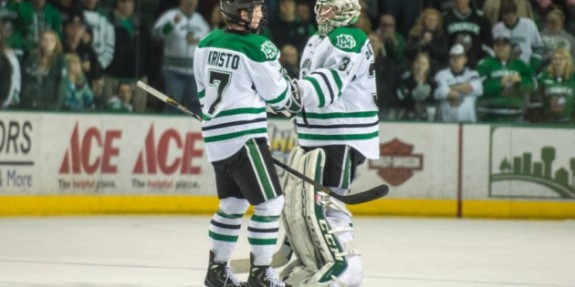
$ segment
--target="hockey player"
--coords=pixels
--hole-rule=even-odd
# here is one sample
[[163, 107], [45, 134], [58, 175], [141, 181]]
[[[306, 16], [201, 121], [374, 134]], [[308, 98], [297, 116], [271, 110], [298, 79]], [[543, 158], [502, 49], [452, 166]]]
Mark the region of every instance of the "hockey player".
[[512, 122], [522, 120], [523, 115], [528, 97], [533, 88], [533, 73], [530, 67], [522, 61], [511, 57], [511, 40], [505, 36], [494, 39], [494, 43], [495, 57], [488, 57], [482, 60], [478, 65], [477, 70], [482, 78], [483, 83], [484, 95], [478, 99], [477, 106], [477, 110], [480, 121], [501, 121]]
[[473, 9], [470, 5], [470, 0], [453, 0], [454, 4], [454, 8], [443, 15], [444, 26], [449, 39], [449, 45], [451, 46], [457, 43], [462, 44], [466, 50], [467, 55], [469, 59], [468, 65], [473, 68], [476, 66], [477, 62], [486, 56], [492, 55], [491, 45], [492, 43], [491, 26], [481, 10]]
[[517, 5], [514, 1], [508, 0], [501, 3], [501, 13], [503, 21], [496, 24], [493, 28], [492, 33], [495, 38], [503, 36], [510, 38], [513, 45], [513, 57], [520, 59], [532, 68], [533, 71], [537, 71], [541, 65], [542, 61], [543, 43], [537, 27], [531, 19], [518, 17]]
[[278, 60], [279, 52], [275, 45], [264, 37], [256, 34], [265, 20], [262, 6], [264, 0], [222, 0], [220, 6], [228, 28], [211, 32], [200, 42], [195, 53], [194, 68], [202, 110], [202, 132], [208, 159], [214, 167], [219, 205], [219, 209], [210, 222], [209, 231], [211, 246], [209, 265], [205, 281], [205, 286], [216, 287], [247, 286], [236, 278], [228, 264], [239, 235], [241, 219], [250, 204], [255, 207], [248, 228], [248, 240], [251, 246], [251, 268], [247, 284], [251, 287], [279, 287], [290, 286], [283, 283], [269, 266], [275, 250], [279, 227], [279, 219], [284, 203], [282, 192], [267, 144], [267, 129], [266, 106], [295, 113], [301, 109], [296, 88], [284, 74]]
[[[309, 39], [302, 56], [299, 85], [304, 109], [297, 115], [295, 123], [300, 146], [293, 150], [289, 159], [291, 166], [322, 183], [340, 195], [348, 195], [357, 166], [367, 159], [379, 159], [379, 128], [378, 109], [375, 103], [376, 89], [374, 66], [374, 54], [366, 34], [359, 29], [351, 26], [357, 21], [361, 10], [358, 0], [317, 0], [315, 10], [319, 31]], [[283, 216], [290, 245], [298, 258], [283, 270], [282, 277], [293, 286], [360, 286], [362, 279], [362, 268], [359, 256], [354, 247], [354, 235], [350, 213], [342, 203], [306, 184], [302, 185], [299, 181], [288, 175], [284, 180], [286, 200]]]
[[436, 99], [440, 101], [439, 108], [439, 119], [444, 122], [477, 122], [476, 116], [475, 107], [477, 97], [481, 96], [483, 92], [483, 88], [480, 76], [476, 71], [466, 67], [467, 59], [463, 45], [457, 44], [450, 49], [450, 67], [440, 71], [435, 78], [437, 85], [434, 95]]

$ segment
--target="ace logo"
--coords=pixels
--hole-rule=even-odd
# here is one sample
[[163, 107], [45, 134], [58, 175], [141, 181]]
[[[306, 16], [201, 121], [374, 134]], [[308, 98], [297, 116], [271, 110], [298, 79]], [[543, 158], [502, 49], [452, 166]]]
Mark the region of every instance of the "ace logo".
[[84, 134], [80, 134], [77, 122], [70, 140], [70, 145], [66, 152], [60, 168], [60, 174], [80, 174], [84, 173], [90, 175], [100, 171], [103, 174], [113, 174], [117, 172], [117, 165], [112, 164], [112, 159], [119, 156], [119, 149], [115, 146], [115, 142], [121, 138], [122, 132], [119, 130], [108, 130], [103, 133], [98, 129], [94, 127], [89, 128]]
[[140, 152], [133, 170], [133, 174], [156, 174], [161, 173], [165, 175], [172, 175], [179, 171], [181, 175], [198, 174], [201, 172], [201, 167], [191, 165], [194, 158], [201, 158], [203, 155], [203, 150], [196, 148], [198, 142], [201, 142], [202, 138], [200, 133], [187, 133], [183, 138], [179, 132], [173, 129], [165, 130], [159, 137], [157, 143], [153, 124], [147, 134], [144, 148]]

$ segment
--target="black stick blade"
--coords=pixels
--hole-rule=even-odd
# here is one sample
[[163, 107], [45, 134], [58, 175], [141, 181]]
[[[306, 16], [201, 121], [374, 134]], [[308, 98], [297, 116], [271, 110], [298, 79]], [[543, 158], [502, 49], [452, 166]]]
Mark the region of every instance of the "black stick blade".
[[334, 193], [331, 193], [330, 195], [346, 204], [352, 205], [365, 203], [371, 201], [381, 198], [385, 196], [389, 193], [389, 189], [387, 185], [382, 184], [366, 191], [346, 196], [342, 196]]

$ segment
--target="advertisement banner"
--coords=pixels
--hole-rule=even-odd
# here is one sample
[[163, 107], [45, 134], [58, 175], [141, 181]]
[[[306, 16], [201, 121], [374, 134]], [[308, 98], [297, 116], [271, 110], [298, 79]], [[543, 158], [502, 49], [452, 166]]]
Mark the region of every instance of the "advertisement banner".
[[[206, 159], [200, 125], [197, 121], [181, 116], [94, 115], [2, 112], [0, 116], [0, 196], [4, 196], [0, 206], [0, 214], [54, 214], [133, 211], [138, 212], [193, 212], [218, 208], [213, 167]], [[351, 207], [353, 211], [365, 214], [397, 214], [485, 216], [502, 217], [550, 217], [563, 218], [573, 216], [575, 195], [575, 128], [546, 128], [496, 125], [473, 125], [414, 123], [381, 123], [380, 128], [379, 160], [368, 160], [356, 170], [352, 191], [364, 191], [381, 184], [388, 184], [391, 192], [385, 199]], [[287, 119], [269, 119], [269, 142], [273, 157], [284, 163], [297, 141], [292, 124]], [[286, 172], [277, 167], [279, 176]]]
[[492, 126], [490, 130], [489, 164], [489, 184], [488, 197], [493, 198], [544, 199], [575, 199], [575, 129], [551, 129], [520, 127], [506, 127]]
[[76, 194], [214, 194], [212, 166], [205, 159], [202, 139], [199, 123], [184, 117], [150, 117], [115, 115], [88, 115], [84, 116], [60, 114], [18, 113], [6, 113], [1, 116], [0, 131], [2, 140], [0, 148], [0, 194], [5, 195], [39, 194], [44, 195], [57, 194], [61, 195]]
[[[93, 115], [18, 113], [4, 113], [1, 118], [0, 131], [2, 136], [0, 170], [0, 194], [72, 195], [77, 194], [177, 194], [212, 195], [216, 193], [212, 166], [206, 161], [199, 123], [186, 117], [156, 117], [116, 115]], [[406, 198], [454, 198], [456, 192], [454, 183], [457, 173], [457, 126], [421, 124], [382, 124], [381, 129], [380, 160], [369, 160], [356, 171], [354, 190], [365, 190], [385, 182], [392, 187], [391, 197]], [[284, 119], [271, 119], [269, 123], [270, 147], [275, 158], [285, 162], [296, 141], [292, 124]], [[284, 171], [278, 168], [278, 174], [283, 175]]]

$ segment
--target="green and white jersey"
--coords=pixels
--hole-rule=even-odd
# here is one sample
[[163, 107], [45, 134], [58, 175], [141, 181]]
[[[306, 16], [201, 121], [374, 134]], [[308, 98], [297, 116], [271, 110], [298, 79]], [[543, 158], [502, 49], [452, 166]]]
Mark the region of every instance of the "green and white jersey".
[[349, 145], [371, 159], [379, 159], [379, 128], [378, 109], [374, 101], [377, 97], [374, 64], [374, 57], [370, 42], [364, 32], [357, 28], [347, 27], [341, 27], [333, 30], [325, 37], [316, 34], [309, 39], [302, 56], [299, 85], [305, 113], [299, 113], [296, 119], [299, 143], [303, 146]]
[[[477, 70], [482, 78], [484, 95], [477, 100], [477, 112], [480, 114], [487, 114], [511, 116], [521, 115], [524, 107], [526, 95], [533, 90], [534, 84], [534, 77], [531, 68], [521, 60], [514, 59], [507, 62], [503, 62], [494, 57], [487, 57], [478, 63]], [[521, 82], [512, 86], [506, 87], [501, 84], [502, 78], [510, 75], [517, 75], [521, 78]]]
[[503, 22], [500, 22], [493, 27], [492, 32], [494, 38], [501, 37], [501, 36], [508, 37], [514, 45], [514, 55], [530, 66], [535, 70], [541, 65], [543, 49], [543, 42], [536, 25], [532, 20], [525, 18], [518, 18], [516, 24], [511, 27], [507, 27]]
[[568, 79], [552, 76], [547, 72], [542, 73], [538, 79], [540, 92], [538, 95], [541, 99], [543, 111], [546, 119], [547, 120], [555, 122], [568, 122], [572, 121], [573, 116], [573, 110], [575, 102], [574, 98], [575, 96], [575, 75], [573, 75]]
[[251, 138], [263, 137], [267, 138], [267, 123], [266, 104], [276, 109], [281, 109], [290, 101], [291, 87], [283, 72], [278, 60], [280, 53], [276, 46], [265, 37], [250, 33], [240, 33], [221, 30], [215, 30], [202, 40], [195, 52], [194, 70], [203, 116], [202, 129], [208, 160], [212, 162], [225, 159], [233, 155]]

